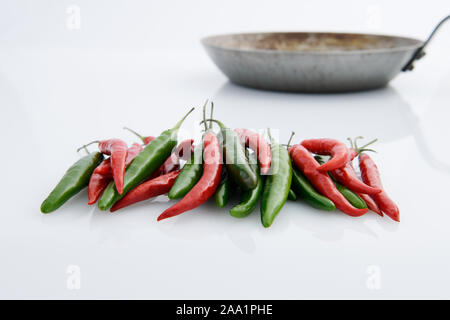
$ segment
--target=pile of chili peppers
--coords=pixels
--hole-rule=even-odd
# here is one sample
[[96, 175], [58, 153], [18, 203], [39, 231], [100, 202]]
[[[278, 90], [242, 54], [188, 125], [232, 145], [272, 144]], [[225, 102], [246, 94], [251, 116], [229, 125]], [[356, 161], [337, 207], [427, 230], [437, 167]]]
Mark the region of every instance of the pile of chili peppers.
[[[206, 118], [206, 102], [203, 108], [203, 120], [201, 124], [204, 128], [201, 143], [195, 147], [191, 139], [185, 140], [177, 145], [177, 132], [186, 117], [192, 112], [194, 107], [171, 129], [164, 131], [158, 136], [143, 137], [127, 128], [142, 140], [142, 144], [134, 143], [130, 147], [121, 139], [113, 139], [90, 142], [98, 144], [98, 152], [91, 153], [83, 146], [88, 154], [71, 166], [41, 206], [41, 212], [48, 213], [54, 211], [83, 189], [88, 186], [88, 205], [97, 204], [100, 210], [116, 211], [141, 201], [165, 194], [172, 200], [180, 200], [159, 215], [157, 221], [166, 219], [196, 208], [212, 197], [221, 209], [227, 205], [233, 192], [240, 191], [240, 201], [229, 210], [233, 217], [242, 218], [253, 212], [260, 202], [261, 221], [264, 227], [270, 227], [288, 199], [293, 201], [300, 199], [314, 208], [329, 211], [338, 209], [348, 215], [356, 217], [366, 214], [369, 209], [381, 216], [385, 214], [394, 220], [399, 222], [399, 210], [383, 188], [377, 166], [367, 152], [374, 151], [367, 148], [373, 141], [361, 147], [357, 145], [358, 136], [349, 146], [335, 139], [305, 139], [299, 144], [290, 145], [291, 138], [287, 145], [277, 144], [268, 129], [269, 141], [259, 134], [247, 129], [231, 129], [221, 122], [212, 118], [213, 106], [211, 102], [210, 118]], [[360, 177], [354, 168], [353, 161], [358, 157]], [[186, 160], [184, 166], [180, 169], [180, 159]], [[219, 132], [214, 131], [213, 124], [219, 126]]]

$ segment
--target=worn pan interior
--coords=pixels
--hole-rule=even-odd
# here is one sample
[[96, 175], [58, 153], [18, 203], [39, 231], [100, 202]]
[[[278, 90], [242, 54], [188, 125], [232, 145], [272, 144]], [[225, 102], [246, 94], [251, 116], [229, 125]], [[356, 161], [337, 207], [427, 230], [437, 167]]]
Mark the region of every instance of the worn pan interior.
[[202, 42], [208, 53], [219, 68], [235, 83], [252, 87], [274, 90], [317, 92], [330, 92], [364, 90], [383, 86], [398, 73], [422, 42], [411, 38], [364, 34], [336, 33], [281, 32], [279, 33], [253, 33], [222, 35], [204, 38]]
[[409, 47], [416, 48], [423, 42], [409, 38], [378, 35], [343, 33], [314, 33], [292, 32], [280, 33], [255, 33], [237, 34], [214, 36], [206, 38], [202, 41], [206, 44], [228, 49], [243, 50], [270, 50], [294, 52], [327, 52], [325, 53], [346, 51], [383, 50]]

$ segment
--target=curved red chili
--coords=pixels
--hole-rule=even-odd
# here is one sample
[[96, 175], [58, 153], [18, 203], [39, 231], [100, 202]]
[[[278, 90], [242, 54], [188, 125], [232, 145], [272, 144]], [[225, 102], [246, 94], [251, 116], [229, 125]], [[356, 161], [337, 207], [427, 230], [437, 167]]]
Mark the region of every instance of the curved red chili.
[[256, 153], [260, 168], [262, 174], [266, 174], [270, 168], [271, 160], [271, 148], [269, 144], [262, 136], [257, 133], [247, 129], [235, 129], [239, 136], [242, 143], [247, 147], [254, 151]]
[[123, 191], [124, 178], [125, 172], [125, 163], [127, 155], [128, 149], [127, 144], [123, 141], [119, 139], [110, 139], [108, 140], [100, 141], [98, 145], [100, 152], [107, 155], [111, 155], [111, 161], [112, 173], [115, 185], [117, 190], [120, 195]]
[[377, 188], [382, 189], [381, 193], [370, 195], [375, 202], [381, 211], [390, 217], [394, 220], [398, 222], [400, 221], [400, 215], [399, 210], [396, 204], [389, 197], [386, 192], [383, 188], [379, 172], [377, 167], [375, 163], [368, 154], [362, 153], [359, 156], [359, 165], [363, 181], [370, 186]]
[[120, 209], [128, 206], [132, 204], [152, 198], [169, 192], [179, 174], [180, 170], [176, 170], [164, 175], [162, 175], [151, 180], [146, 181], [135, 188], [129, 191], [124, 197], [114, 204], [110, 210], [112, 212], [116, 211]]
[[310, 139], [302, 141], [301, 145], [311, 152], [322, 155], [330, 155], [331, 159], [322, 165], [318, 167], [318, 171], [329, 171], [343, 167], [346, 163], [348, 159], [348, 150], [347, 146], [343, 143], [337, 140], [325, 138], [319, 139]]
[[103, 192], [109, 184], [112, 179], [112, 175], [110, 158], [107, 158], [94, 170], [90, 178], [88, 188], [88, 204], [91, 205], [97, 202]]
[[[88, 191], [88, 196], [89, 200], [88, 204], [91, 205], [97, 202], [97, 201], [113, 178], [112, 173], [111, 158], [107, 158], [96, 168], [92, 174], [89, 182]], [[136, 156], [142, 151], [142, 145], [135, 143], [128, 149], [125, 166], [126, 164], [126, 168]]]
[[208, 200], [214, 193], [220, 181], [222, 168], [222, 158], [220, 144], [215, 134], [211, 132], [207, 132], [203, 138], [204, 153], [203, 170], [202, 176], [195, 186], [178, 202], [163, 212], [157, 219], [158, 221], [175, 216], [197, 207]]
[[368, 209], [376, 213], [382, 217], [384, 216], [380, 209], [378, 207], [374, 200], [367, 194], [359, 193], [357, 193], [364, 201], [367, 205]]
[[295, 145], [289, 148], [289, 152], [292, 159], [296, 165], [303, 173], [315, 188], [317, 191], [331, 200], [339, 210], [351, 216], [360, 216], [366, 213], [369, 209], [359, 209], [352, 206], [348, 201], [337, 189], [334, 183], [326, 172], [319, 171], [320, 164], [318, 163], [307, 149], [301, 145]]
[[378, 188], [374, 188], [366, 184], [359, 179], [355, 171], [353, 166], [352, 161], [357, 155], [356, 149], [350, 148], [347, 163], [341, 168], [335, 169], [330, 172], [333, 177], [344, 186], [357, 193], [372, 194], [380, 193], [382, 190]]

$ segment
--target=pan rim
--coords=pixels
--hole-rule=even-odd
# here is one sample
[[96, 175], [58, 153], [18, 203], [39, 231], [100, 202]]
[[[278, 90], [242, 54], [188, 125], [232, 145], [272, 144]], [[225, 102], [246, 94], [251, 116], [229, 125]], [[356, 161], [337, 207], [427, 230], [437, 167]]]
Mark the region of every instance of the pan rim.
[[[335, 54], [340, 55], [368, 53], [382, 53], [400, 51], [410, 50], [419, 48], [424, 42], [415, 38], [400, 36], [382, 34], [370, 33], [339, 32], [317, 31], [266, 31], [264, 32], [253, 32], [229, 33], [213, 35], [204, 37], [200, 40], [203, 46], [224, 50], [238, 52], [242, 52], [265, 53], [272, 54], [276, 53], [302, 55], [308, 55], [312, 54], [323, 55]], [[273, 34], [320, 34], [362, 36], [367, 36], [384, 38], [399, 39], [413, 42], [416, 44], [398, 46], [390, 48], [379, 48], [352, 50], [314, 50], [302, 51], [288, 50], [270, 49], [248, 48], [227, 47], [218, 45], [211, 43], [211, 40], [217, 38], [244, 35], [266, 35]]]

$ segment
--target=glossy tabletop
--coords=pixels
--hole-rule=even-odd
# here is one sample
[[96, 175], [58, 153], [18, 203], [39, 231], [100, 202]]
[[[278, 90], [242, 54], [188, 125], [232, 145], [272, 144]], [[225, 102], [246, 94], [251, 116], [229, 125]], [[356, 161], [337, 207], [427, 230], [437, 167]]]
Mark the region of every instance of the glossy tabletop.
[[[209, 299], [384, 298], [449, 298], [450, 236], [449, 228], [450, 164], [449, 132], [450, 104], [449, 28], [428, 49], [428, 56], [416, 64], [416, 70], [398, 76], [387, 88], [361, 93], [316, 95], [269, 92], [243, 88], [229, 83], [208, 58], [197, 39], [209, 34], [199, 23], [189, 29], [193, 42], [183, 50], [174, 50], [167, 42], [160, 47], [130, 45], [124, 30], [113, 29], [125, 45], [105, 44], [93, 36], [90, 42], [81, 40], [97, 22], [89, 21], [90, 16], [102, 17], [98, 7], [93, 14], [84, 1], [79, 6], [87, 12], [82, 29], [75, 35], [63, 28], [50, 40], [33, 41], [13, 28], [0, 34], [4, 40], [0, 54], [0, 131], [2, 150], [0, 159], [2, 207], [0, 211], [0, 298], [205, 298]], [[192, 106], [199, 107], [180, 129], [180, 139], [193, 135], [199, 141], [200, 106], [207, 97], [214, 100], [216, 117], [231, 127], [268, 128], [278, 129], [280, 141], [285, 143], [294, 129], [296, 143], [305, 138], [331, 137], [343, 140], [357, 136], [379, 139], [373, 156], [380, 169], [385, 188], [400, 207], [401, 223], [370, 213], [357, 219], [338, 212], [324, 212], [313, 209], [300, 201], [287, 203], [271, 227], [265, 230], [260, 222], [259, 209], [245, 219], [232, 218], [225, 209], [218, 209], [212, 201], [192, 211], [168, 220], [156, 222], [156, 217], [171, 204], [165, 196], [110, 214], [87, 205], [87, 192], [83, 191], [56, 212], [46, 215], [40, 214], [39, 205], [68, 167], [79, 158], [76, 148], [94, 139], [116, 137], [131, 143], [137, 141], [121, 127], [127, 126], [146, 135], [156, 135], [173, 125]], [[46, 31], [46, 21], [34, 20], [40, 31]], [[417, 36], [425, 35], [434, 22], [430, 21]], [[226, 22], [221, 25], [212, 31], [226, 31]], [[24, 12], [9, 4], [18, 17]], [[142, 4], [133, 3], [135, 15]], [[76, 37], [73, 45], [63, 37]], [[118, 5], [113, 5], [113, 12], [120, 13]], [[50, 14], [41, 7], [38, 12]], [[208, 6], [203, 13], [214, 10]]]

